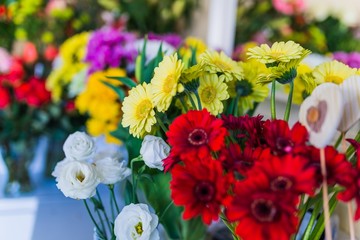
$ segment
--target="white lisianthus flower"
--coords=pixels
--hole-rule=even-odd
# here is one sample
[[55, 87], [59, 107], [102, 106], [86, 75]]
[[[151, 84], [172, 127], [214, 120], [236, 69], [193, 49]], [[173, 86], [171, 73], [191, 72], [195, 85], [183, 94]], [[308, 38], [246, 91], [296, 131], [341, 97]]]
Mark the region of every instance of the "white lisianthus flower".
[[106, 157], [107, 158], [98, 159], [94, 162], [96, 170], [100, 179], [101, 183], [106, 184], [114, 184], [122, 180], [123, 180], [130, 175], [131, 175], [131, 169], [127, 167], [126, 166], [126, 162], [122, 161], [121, 160], [120, 162], [118, 158]]
[[170, 152], [170, 148], [169, 146], [162, 138], [150, 135], [146, 135], [142, 143], [141, 150], [140, 148], [140, 153], [146, 165], [151, 168], [156, 168], [160, 170], [164, 169], [162, 160], [166, 158], [169, 154]]
[[97, 186], [100, 182], [99, 178], [95, 169], [94, 165], [86, 162], [76, 161], [65, 161], [55, 174], [58, 175], [56, 179], [58, 189], [60, 189], [66, 197], [77, 199], [86, 199], [91, 197], [95, 195]]
[[93, 155], [95, 151], [95, 144], [93, 139], [88, 135], [86, 133], [78, 131], [74, 133], [69, 135], [65, 142], [63, 146], [63, 150], [65, 154], [66, 158], [70, 159], [71, 160], [80, 160], [78, 161], [86, 160], [93, 156]]
[[61, 172], [63, 167], [70, 161], [72, 161], [66, 158], [61, 161], [57, 162], [57, 163], [51, 175], [56, 178], [58, 178]]
[[132, 204], [125, 206], [115, 220], [114, 231], [115, 237], [116, 235], [116, 240], [160, 240], [158, 229], [157, 231], [158, 217], [154, 214], [149, 211], [149, 207], [145, 204]]

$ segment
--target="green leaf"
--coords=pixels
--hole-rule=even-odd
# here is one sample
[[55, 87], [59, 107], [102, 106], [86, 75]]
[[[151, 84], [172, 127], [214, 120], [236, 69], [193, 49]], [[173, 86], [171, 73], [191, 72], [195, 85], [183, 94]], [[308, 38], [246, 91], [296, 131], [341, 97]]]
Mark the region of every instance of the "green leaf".
[[203, 239], [206, 233], [206, 229], [200, 217], [195, 218], [191, 219], [188, 221], [183, 220], [181, 225], [182, 227], [182, 239], [199, 239], [197, 240]]
[[145, 179], [154, 184], [155, 184], [155, 182], [153, 178], [150, 174], [141, 174], [140, 177], [140, 179], [144, 178]]
[[129, 135], [129, 136], [125, 142], [125, 144], [127, 148], [129, 156], [129, 160], [130, 159], [136, 158], [139, 154], [142, 142], [142, 140], [134, 137], [131, 135]]
[[[314, 240], [319, 240], [324, 231], [325, 226], [324, 221], [324, 213], [322, 213], [317, 222], [311, 234], [309, 239]], [[330, 217], [331, 215], [335, 209], [336, 206], [338, 202], [336, 198], [337, 193], [335, 193], [331, 198], [329, 201], [329, 207]]]
[[95, 209], [98, 209], [104, 211], [104, 207], [100, 201], [96, 198], [95, 197], [91, 197], [90, 199], [91, 201], [94, 205]]
[[109, 133], [113, 136], [118, 139], [123, 140], [121, 141], [126, 141], [129, 137], [130, 136], [128, 128], [126, 128], [122, 127], [121, 123], [120, 122], [116, 130]]
[[117, 77], [110, 76], [106, 77], [114, 80], [117, 80], [124, 84], [125, 85], [129, 88], [131, 89], [132, 88], [136, 86], [137, 85], [131, 78], [125, 77]]
[[110, 83], [103, 81], [102, 82], [102, 83], [114, 90], [119, 97], [120, 101], [123, 101], [125, 97], [125, 92], [120, 88], [115, 86]]

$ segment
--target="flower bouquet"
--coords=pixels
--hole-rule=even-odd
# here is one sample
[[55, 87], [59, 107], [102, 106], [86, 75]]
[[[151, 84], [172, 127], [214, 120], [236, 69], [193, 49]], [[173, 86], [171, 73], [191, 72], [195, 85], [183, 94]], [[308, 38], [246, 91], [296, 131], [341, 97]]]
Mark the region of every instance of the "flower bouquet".
[[[207, 50], [197, 57], [193, 48], [193, 56], [185, 61], [176, 53], [165, 57], [160, 48], [155, 59], [146, 61], [144, 53], [145, 46], [137, 61], [136, 81], [125, 77], [112, 78], [131, 88], [127, 96], [119, 94], [122, 105], [122, 123], [112, 135], [123, 140], [129, 151], [129, 168], [125, 173], [132, 175], [126, 181], [124, 191], [120, 192], [125, 204], [117, 217], [107, 218], [108, 228], [100, 226], [95, 218], [91, 215], [101, 239], [160, 239], [158, 229], [165, 229], [165, 239], [206, 239], [206, 226], [222, 221], [234, 239], [320, 239], [324, 232], [327, 240], [335, 237], [330, 227], [331, 215], [339, 200], [348, 202], [351, 239], [355, 239], [354, 220], [359, 219], [359, 134], [348, 140], [346, 133], [359, 119], [360, 78], [357, 70], [346, 66], [339, 71], [338, 62], [325, 63], [309, 72], [298, 72], [300, 62], [311, 52], [292, 41], [252, 47], [247, 53], [249, 60], [245, 62], [235, 62], [223, 53]], [[83, 162], [82, 153], [77, 157], [70, 157], [60, 164], [55, 171], [59, 188], [68, 196], [79, 199], [90, 198], [95, 205], [95, 211], [106, 212], [98, 200], [100, 196], [94, 197], [96, 186], [105, 172], [97, 171], [98, 163]], [[283, 119], [277, 118], [276, 103], [276, 84], [288, 85], [289, 94]], [[271, 120], [254, 114], [259, 103], [268, 98], [269, 88], [267, 83], [271, 83], [270, 105]], [[288, 124], [293, 97], [301, 93], [299, 121], [292, 125]], [[80, 152], [85, 151], [81, 140], [79, 144], [75, 143], [68, 145]], [[352, 198], [357, 201], [357, 209], [354, 217], [351, 202]], [[87, 188], [88, 184], [92, 187], [84, 196], [76, 194]], [[114, 182], [106, 183], [114, 197]], [[124, 167], [123, 162], [117, 162], [116, 167]], [[332, 142], [336, 134], [340, 135], [337, 141]]]

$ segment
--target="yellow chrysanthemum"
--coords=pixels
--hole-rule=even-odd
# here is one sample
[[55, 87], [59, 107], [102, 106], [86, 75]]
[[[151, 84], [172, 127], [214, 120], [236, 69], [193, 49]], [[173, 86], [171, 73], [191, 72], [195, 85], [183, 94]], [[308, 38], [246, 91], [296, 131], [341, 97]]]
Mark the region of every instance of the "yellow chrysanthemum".
[[200, 78], [200, 84], [198, 90], [198, 92], [202, 106], [202, 107], [207, 109], [211, 114], [216, 115], [223, 112], [223, 105], [222, 101], [228, 99], [229, 97], [229, 93], [228, 95], [227, 88], [228, 88], [226, 84], [220, 80], [216, 74], [207, 74]]
[[239, 62], [244, 71], [244, 79], [239, 79], [239, 80], [228, 83], [229, 89], [229, 93], [232, 98], [236, 98], [237, 95], [239, 100], [238, 105], [239, 113], [243, 113], [248, 110], [253, 108], [255, 102], [262, 102], [268, 96], [269, 88], [265, 85], [257, 83], [258, 75], [267, 72], [267, 70], [264, 64], [254, 61], [250, 61], [246, 62]]
[[76, 97], [75, 101], [75, 105], [79, 112], [83, 114], [87, 113], [90, 117], [86, 124], [89, 134], [97, 136], [104, 134], [107, 140], [109, 140], [113, 143], [121, 143], [115, 138], [111, 137], [107, 137], [110, 133], [116, 129], [121, 117], [121, 104], [118, 100], [118, 97], [114, 90], [105, 85], [103, 82], [107, 82], [115, 86], [121, 86], [121, 82], [106, 77], [115, 76], [125, 76], [126, 73], [123, 69], [112, 68], [107, 70], [95, 72], [89, 76], [85, 90]]
[[319, 65], [314, 69], [313, 74], [316, 83], [319, 84], [327, 82], [331, 82], [337, 84], [339, 84], [349, 77], [356, 74], [356, 69], [352, 68], [351, 68], [343, 63], [342, 63], [338, 61], [334, 60], [330, 62], [326, 62]]
[[220, 74], [220, 77], [219, 77], [221, 81], [226, 81], [226, 82], [234, 80], [243, 78], [243, 71], [241, 67], [236, 62], [231, 59], [223, 52], [219, 53], [215, 51], [209, 51], [209, 50], [205, 52], [200, 56], [200, 63], [204, 70], [205, 71], [210, 73], [219, 74]]
[[187, 37], [184, 41], [184, 43], [182, 47], [180, 47], [179, 52], [180, 55], [183, 59], [186, 62], [190, 60], [192, 56], [192, 49], [195, 49], [196, 53], [195, 51], [197, 61], [199, 61], [199, 57], [207, 48], [206, 44], [200, 39], [193, 37]]
[[266, 64], [270, 63], [281, 62], [288, 62], [292, 60], [301, 58], [304, 53], [304, 48], [298, 44], [292, 41], [288, 41], [286, 42], [276, 42], [270, 47], [266, 44], [261, 44], [259, 48], [259, 46], [252, 48], [250, 48], [247, 54], [249, 59], [256, 59], [261, 62]]
[[99, 136], [103, 134], [104, 134], [106, 142], [120, 145], [122, 142], [118, 139], [111, 135], [111, 132], [116, 131], [117, 127], [118, 120], [114, 119], [114, 121], [104, 121], [100, 119], [94, 118], [89, 118], [86, 123], [86, 127], [89, 134], [93, 136]]
[[129, 127], [129, 131], [133, 136], [138, 137], [143, 137], [146, 132], [150, 134], [152, 127], [156, 122], [154, 107], [155, 107], [152, 100], [151, 86], [145, 83], [141, 84], [143, 85], [139, 85], [129, 91], [129, 95], [124, 99], [122, 108], [123, 114], [122, 125], [125, 127]]
[[[118, 86], [121, 84], [120, 82], [106, 77], [111, 76], [125, 76], [126, 72], [121, 69], [112, 68], [104, 71], [99, 71], [94, 73], [89, 76], [87, 84], [85, 90], [76, 97], [75, 104], [76, 108], [78, 109], [80, 113], [91, 112], [91, 116], [102, 115], [98, 113], [96, 109], [98, 105], [102, 104], [104, 105], [109, 104], [113, 104], [117, 102], [118, 98], [117, 94], [111, 89], [102, 82], [104, 81], [116, 86]], [[118, 107], [120, 110], [120, 106], [118, 103]], [[95, 105], [95, 107], [91, 106]]]
[[163, 60], [159, 65], [154, 71], [154, 75], [151, 81], [151, 85], [153, 100], [155, 105], [159, 112], [165, 112], [169, 107], [173, 98], [176, 94], [182, 87], [179, 81], [184, 65], [181, 60], [178, 60], [177, 54], [169, 56], [165, 56]]
[[[47, 79], [46, 84], [47, 89], [52, 92], [52, 97], [54, 101], [59, 101], [61, 98], [63, 93], [63, 89], [71, 82], [73, 77], [88, 65], [82, 61], [85, 55], [86, 48], [89, 36], [89, 32], [85, 32], [75, 35], [68, 39], [60, 46], [59, 53], [61, 60], [62, 65], [58, 68], [52, 71]], [[53, 91], [54, 89], [56, 89], [54, 94]]]
[[[312, 75], [312, 70], [309, 66], [301, 63], [297, 69], [297, 76], [294, 80], [293, 102], [295, 104], [301, 104], [307, 96], [309, 96], [316, 86], [316, 83]], [[290, 88], [289, 85], [285, 85], [284, 88], [286, 92], [290, 92]]]

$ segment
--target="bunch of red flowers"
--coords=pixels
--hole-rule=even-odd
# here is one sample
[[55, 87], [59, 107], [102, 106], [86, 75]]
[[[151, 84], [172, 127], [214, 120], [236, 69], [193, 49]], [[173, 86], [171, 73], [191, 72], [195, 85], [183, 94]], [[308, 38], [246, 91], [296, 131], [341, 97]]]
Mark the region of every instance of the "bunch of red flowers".
[[34, 76], [27, 77], [24, 68], [21, 61], [14, 58], [9, 72], [5, 73], [0, 73], [0, 109], [8, 108], [11, 104], [22, 103], [27, 105], [31, 107], [39, 108], [50, 102], [51, 98], [51, 94], [45, 87], [45, 80]]
[[[172, 179], [170, 183], [171, 196], [175, 204], [184, 207], [183, 219], [189, 219], [200, 215], [205, 224], [209, 224], [214, 220], [218, 220], [219, 216], [232, 224], [236, 225], [234, 232], [244, 240], [270, 239], [285, 240], [298, 231], [299, 225], [299, 215], [300, 197], [305, 194], [311, 197], [318, 193], [322, 180], [320, 168], [320, 150], [309, 144], [309, 136], [306, 128], [297, 122], [291, 129], [287, 122], [282, 120], [262, 120], [262, 116], [251, 117], [247, 116], [235, 117], [230, 115], [216, 118], [205, 109], [201, 111], [190, 111], [176, 118], [170, 126], [166, 135], [171, 148], [170, 155], [164, 161], [165, 171], [171, 171]], [[327, 173], [327, 181], [330, 187], [338, 184], [349, 188], [342, 196], [343, 200], [351, 199], [356, 195], [359, 205], [360, 167], [356, 175], [353, 167], [344, 154], [339, 153], [333, 146], [327, 146], [325, 152]], [[359, 181], [354, 184], [355, 175]]]
[[45, 89], [45, 80], [41, 78], [33, 76], [29, 67], [20, 60], [13, 57], [12, 56], [10, 69], [6, 72], [0, 73], [0, 133], [0, 144], [7, 142], [25, 140], [29, 138], [32, 138], [44, 133], [47, 129], [50, 117], [48, 110], [51, 100], [51, 93]]

